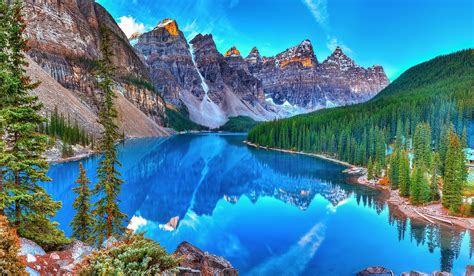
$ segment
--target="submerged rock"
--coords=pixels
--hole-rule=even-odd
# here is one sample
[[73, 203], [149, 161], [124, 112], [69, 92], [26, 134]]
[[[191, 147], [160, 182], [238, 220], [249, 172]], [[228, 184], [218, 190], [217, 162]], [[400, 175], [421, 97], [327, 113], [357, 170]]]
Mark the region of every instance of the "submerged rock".
[[231, 263], [221, 256], [217, 256], [203, 251], [187, 242], [182, 242], [174, 253], [175, 256], [182, 259], [177, 275], [215, 275], [232, 276], [239, 275], [237, 271], [231, 264]]
[[373, 267], [369, 267], [361, 271], [356, 274], [357, 276], [374, 275], [394, 275], [393, 271], [381, 266], [375, 266]]
[[415, 271], [411, 271], [407, 272], [403, 272], [401, 275], [402, 276], [429, 276], [429, 274], [423, 272]]

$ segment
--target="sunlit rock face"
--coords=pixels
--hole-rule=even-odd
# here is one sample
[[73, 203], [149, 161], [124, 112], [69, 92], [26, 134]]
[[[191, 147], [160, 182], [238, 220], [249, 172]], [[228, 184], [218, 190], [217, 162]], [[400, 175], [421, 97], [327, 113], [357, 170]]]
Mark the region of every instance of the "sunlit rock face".
[[163, 126], [165, 118], [165, 104], [159, 95], [143, 84], [149, 82], [148, 70], [129, 43], [127, 38], [111, 16], [103, 7], [91, 0], [74, 0], [64, 1], [42, 0], [25, 0], [25, 18], [27, 22], [26, 32], [29, 39], [28, 43], [30, 47], [29, 54], [38, 64], [64, 87], [73, 91], [93, 110], [97, 111], [97, 106], [100, 101], [100, 94], [97, 90], [97, 85], [93, 73], [96, 62], [101, 56], [100, 44], [101, 40], [100, 26], [104, 26], [110, 34], [110, 43], [113, 54], [112, 62], [116, 70], [114, 77], [116, 90], [125, 91], [125, 97], [156, 123]]
[[305, 40], [297, 46], [292, 47], [277, 55], [276, 56], [276, 60], [277, 64], [280, 68], [284, 68], [290, 64], [294, 63], [298, 63], [305, 67], [312, 67], [317, 65], [317, 60], [313, 50], [312, 44], [309, 40]]
[[305, 40], [298, 45], [288, 49], [274, 57], [261, 57], [257, 48], [253, 48], [245, 60], [251, 73], [262, 81], [263, 89], [269, 100], [277, 105], [292, 107], [293, 110], [303, 110], [307, 112], [318, 109], [362, 102], [368, 100], [379, 92], [390, 83], [382, 67], [377, 65], [368, 68], [364, 68], [358, 65], [344, 53], [339, 46], [324, 62], [318, 63], [310, 40]]
[[225, 57], [234, 56], [240, 56], [240, 51], [234, 46], [232, 47], [227, 51], [226, 52], [224, 55]]
[[161, 92], [166, 101], [171, 103], [180, 108], [185, 106], [182, 100], [182, 95], [187, 94], [191, 94], [197, 98], [202, 99], [204, 92], [199, 75], [194, 65], [190, 48], [183, 33], [179, 31], [177, 23], [173, 20], [165, 19], [157, 25], [154, 29], [139, 36], [135, 46], [136, 51], [141, 55], [148, 66], [150, 70], [150, 76], [156, 89]]

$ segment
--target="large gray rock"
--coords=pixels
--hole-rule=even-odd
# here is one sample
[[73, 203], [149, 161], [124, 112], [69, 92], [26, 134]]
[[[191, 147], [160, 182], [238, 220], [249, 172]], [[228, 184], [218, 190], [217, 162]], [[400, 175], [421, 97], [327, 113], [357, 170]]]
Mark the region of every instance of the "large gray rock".
[[231, 276], [237, 276], [238, 274], [237, 270], [225, 259], [223, 257], [214, 255], [203, 251], [187, 242], [182, 242], [178, 247], [174, 254], [177, 258], [178, 257], [182, 259], [177, 275], [185, 276], [194, 275], [208, 275]]
[[28, 254], [32, 256], [41, 255], [45, 255], [46, 253], [43, 249], [43, 248], [39, 246], [39, 245], [32, 241], [24, 238], [20, 238], [20, 251], [19, 255], [22, 256], [27, 256]]
[[69, 251], [74, 262], [74, 263], [78, 263], [79, 262], [85, 257], [91, 254], [94, 249], [94, 248], [86, 244], [81, 241], [76, 240], [62, 249], [65, 251]]
[[356, 274], [358, 276], [377, 275], [389, 275], [393, 276], [394, 275], [393, 271], [381, 266], [372, 266], [374, 267], [369, 267], [361, 271]]
[[403, 272], [401, 275], [402, 276], [429, 276], [429, 274], [423, 272], [415, 271], [411, 271], [407, 272]]

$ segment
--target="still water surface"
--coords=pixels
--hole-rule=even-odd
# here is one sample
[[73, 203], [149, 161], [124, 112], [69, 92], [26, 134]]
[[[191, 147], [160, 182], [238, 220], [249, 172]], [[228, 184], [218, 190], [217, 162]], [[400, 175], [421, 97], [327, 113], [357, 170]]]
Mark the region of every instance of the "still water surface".
[[[469, 232], [429, 225], [418, 221], [411, 221], [386, 205], [381, 194], [369, 188], [351, 184], [342, 172], [345, 167], [312, 157], [249, 148], [242, 143], [245, 135], [205, 134], [195, 134], [161, 138], [130, 140], [119, 146], [119, 157], [124, 166], [121, 170], [125, 182], [120, 197], [122, 210], [132, 218], [131, 228], [146, 232], [146, 236], [158, 241], [172, 253], [181, 241], [188, 241], [202, 249], [225, 257], [238, 269], [241, 275], [351, 275], [367, 266], [382, 265], [399, 273], [413, 269], [428, 272], [441, 269], [451, 271], [456, 275], [463, 275], [466, 265], [473, 262], [470, 256], [474, 243]], [[74, 196], [71, 190], [78, 175], [78, 161], [51, 165], [49, 175], [54, 181], [44, 185], [55, 199], [64, 203], [56, 218], [69, 236], [71, 232], [69, 223], [74, 214], [72, 207]], [[95, 171], [101, 156], [95, 156], [82, 161], [91, 180], [96, 183]]]

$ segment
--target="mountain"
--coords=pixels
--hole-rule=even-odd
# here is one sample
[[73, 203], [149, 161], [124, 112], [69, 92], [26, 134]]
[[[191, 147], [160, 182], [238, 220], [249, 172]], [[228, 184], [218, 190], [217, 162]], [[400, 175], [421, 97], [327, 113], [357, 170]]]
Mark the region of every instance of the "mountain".
[[331, 55], [319, 64], [310, 40], [305, 40], [298, 45], [292, 47], [273, 57], [261, 57], [256, 47], [249, 54], [245, 59], [253, 75], [262, 81], [264, 92], [267, 96], [267, 100], [278, 105], [285, 105], [298, 113], [302, 113], [323, 108], [352, 104], [366, 101], [375, 95], [388, 85], [389, 81], [386, 76], [382, 67], [377, 65], [369, 68], [360, 67], [341, 50], [338, 46]]
[[197, 35], [189, 44], [183, 34], [179, 29], [175, 20], [165, 19], [152, 30], [139, 36], [134, 47], [149, 67], [151, 79], [156, 89], [161, 92], [165, 100], [189, 115], [194, 122], [214, 129], [224, 124], [229, 117], [241, 115], [248, 116], [256, 120], [265, 120], [273, 118], [272, 114], [265, 108], [264, 96], [260, 81], [251, 75], [248, 71], [231, 66], [224, 56], [218, 52], [213, 39], [211, 35]]
[[[392, 143], [397, 136], [401, 138], [402, 142], [412, 138], [417, 124], [426, 123], [430, 124], [434, 150], [439, 150], [442, 137], [446, 137], [447, 130], [452, 126], [459, 136], [467, 128], [474, 115], [474, 50], [470, 49], [439, 57], [413, 67], [408, 70], [371, 100], [365, 103], [344, 107], [328, 109], [277, 121], [260, 124], [249, 132], [248, 140], [259, 145], [281, 148], [292, 149], [299, 151], [322, 153], [354, 164], [365, 165], [369, 159], [376, 160], [381, 159], [382, 165], [385, 155], [385, 145]], [[353, 68], [353, 64], [344, 57], [346, 68]], [[342, 54], [338, 54], [340, 62]]]
[[[97, 60], [101, 58], [100, 43], [101, 39], [100, 28], [104, 27], [111, 35], [111, 44], [114, 57], [112, 62], [116, 69], [114, 80], [115, 90], [118, 96], [119, 110], [126, 112], [138, 112], [138, 114], [121, 114], [124, 121], [122, 128], [127, 136], [146, 136], [163, 135], [168, 132], [161, 127], [166, 124], [165, 103], [159, 94], [155, 92], [150, 82], [148, 69], [129, 43], [127, 38], [107, 11], [93, 0], [70, 0], [64, 1], [38, 0], [25, 0], [25, 9], [27, 24], [26, 32], [29, 39], [29, 55], [42, 69], [65, 89], [69, 90], [79, 99], [81, 103], [93, 113], [97, 113], [98, 108], [101, 98], [93, 72]], [[53, 88], [57, 97], [62, 98], [66, 90]], [[69, 106], [70, 102], [66, 101], [55, 103]], [[75, 114], [71, 119], [80, 119], [81, 114]], [[132, 117], [140, 121], [126, 121]]]

